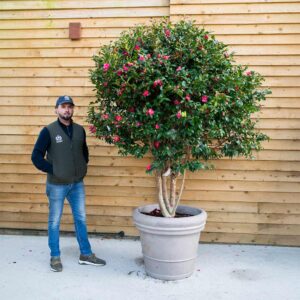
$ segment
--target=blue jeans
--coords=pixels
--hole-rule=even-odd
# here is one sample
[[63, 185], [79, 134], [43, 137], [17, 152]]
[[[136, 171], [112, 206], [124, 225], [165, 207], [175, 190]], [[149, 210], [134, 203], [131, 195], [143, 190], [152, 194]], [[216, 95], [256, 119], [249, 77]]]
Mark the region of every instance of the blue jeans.
[[60, 185], [47, 182], [46, 185], [46, 193], [48, 197], [49, 203], [48, 233], [48, 242], [51, 253], [50, 256], [60, 256], [59, 237], [60, 224], [65, 199], [66, 197], [71, 207], [73, 216], [77, 240], [78, 242], [81, 254], [85, 255], [89, 255], [92, 253], [90, 244], [88, 238], [86, 222], [85, 201], [85, 191], [83, 181], [77, 182], [78, 183]]

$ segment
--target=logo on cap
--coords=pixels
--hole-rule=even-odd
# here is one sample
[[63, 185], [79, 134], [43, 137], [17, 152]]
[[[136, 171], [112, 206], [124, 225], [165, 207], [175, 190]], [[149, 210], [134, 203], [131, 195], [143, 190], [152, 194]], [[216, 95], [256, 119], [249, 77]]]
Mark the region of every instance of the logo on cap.
[[64, 100], [69, 101], [70, 101], [70, 97], [68, 96], [64, 96]]
[[61, 136], [59, 135], [58, 135], [55, 137], [56, 143], [60, 143], [64, 141], [63, 140]]

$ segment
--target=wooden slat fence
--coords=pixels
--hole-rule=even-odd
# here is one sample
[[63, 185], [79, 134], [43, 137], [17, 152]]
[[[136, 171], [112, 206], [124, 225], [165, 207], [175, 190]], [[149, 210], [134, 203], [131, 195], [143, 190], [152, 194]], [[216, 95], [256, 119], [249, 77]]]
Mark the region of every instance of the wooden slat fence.
[[[166, 17], [175, 22], [183, 18], [195, 20], [199, 26], [203, 26], [214, 33], [218, 39], [230, 45], [230, 49], [236, 53], [236, 62], [250, 65], [250, 69], [260, 72], [266, 79], [264, 86], [272, 88], [272, 93], [261, 111], [259, 128], [270, 136], [271, 140], [264, 144], [264, 150], [257, 154], [257, 159], [252, 161], [241, 158], [232, 160], [224, 159], [215, 162], [216, 170], [189, 174], [182, 203], [206, 209], [209, 216], [207, 225], [202, 237], [203, 241], [216, 242], [292, 245], [300, 245], [300, 46], [300, 2], [290, 0], [257, 0], [253, 1], [239, 0], [197, 0], [101, 1], [91, 0], [31, 1], [19, 0], [15, 1], [0, 1], [0, 134], [1, 138], [0, 151], [0, 229], [29, 229], [46, 230], [48, 206], [45, 194], [45, 176], [33, 167], [30, 160], [30, 155], [38, 133], [45, 125], [55, 120], [54, 103], [59, 95], [70, 94], [77, 103], [75, 121], [87, 125], [85, 121], [87, 106], [94, 96], [93, 88], [88, 77], [88, 69], [94, 66], [91, 58], [100, 46], [118, 37], [122, 31], [137, 24], [147, 24], [153, 19]], [[145, 166], [151, 161], [150, 157], [140, 160], [119, 156], [116, 149], [89, 136], [88, 141], [91, 157], [89, 171], [86, 180], [88, 224], [91, 232], [118, 232], [122, 230], [128, 235], [138, 235], [131, 218], [132, 210], [139, 205], [155, 202], [155, 186], [153, 178], [145, 174]], [[68, 22], [82, 22], [82, 38], [76, 42], [68, 39]], [[67, 205], [62, 225], [62, 230], [73, 231], [72, 216]]]

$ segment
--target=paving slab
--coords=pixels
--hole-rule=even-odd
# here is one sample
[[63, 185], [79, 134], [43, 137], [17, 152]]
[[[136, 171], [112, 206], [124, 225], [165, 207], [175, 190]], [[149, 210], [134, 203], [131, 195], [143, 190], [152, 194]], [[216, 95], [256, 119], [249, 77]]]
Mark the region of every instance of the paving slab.
[[290, 247], [214, 244], [199, 244], [197, 265], [195, 272], [190, 278], [178, 281], [161, 281], [147, 276], [144, 271], [140, 241], [132, 239], [117, 239], [91, 236], [90, 240], [94, 253], [107, 261], [107, 265], [103, 267], [87, 266], [78, 264], [79, 251], [75, 237], [69, 236], [61, 237], [61, 256], [64, 268], [62, 273], [51, 272], [49, 266], [49, 253], [46, 236], [0, 235], [0, 300], [50, 300], [54, 299], [65, 300], [112, 300], [116, 299], [125, 300], [141, 299], [146, 300], [272, 300], [300, 300], [300, 248]]

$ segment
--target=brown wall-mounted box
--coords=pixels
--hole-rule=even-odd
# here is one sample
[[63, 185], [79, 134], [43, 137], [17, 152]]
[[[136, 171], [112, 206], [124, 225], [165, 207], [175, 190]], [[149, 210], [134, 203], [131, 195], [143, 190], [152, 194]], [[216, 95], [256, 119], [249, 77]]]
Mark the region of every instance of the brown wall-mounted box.
[[79, 40], [81, 37], [81, 23], [77, 22], [78, 23], [69, 23], [69, 38], [72, 40]]

